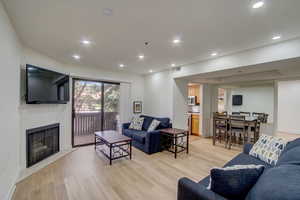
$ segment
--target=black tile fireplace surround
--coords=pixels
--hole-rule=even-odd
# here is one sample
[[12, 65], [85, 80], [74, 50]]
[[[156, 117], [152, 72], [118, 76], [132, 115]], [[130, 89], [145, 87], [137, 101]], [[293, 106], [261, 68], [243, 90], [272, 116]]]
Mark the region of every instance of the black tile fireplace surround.
[[27, 162], [27, 168], [35, 164], [56, 153], [59, 152], [59, 132], [60, 126], [58, 123], [54, 124], [53, 124], [41, 127], [26, 130], [26, 148], [27, 154], [26, 152]]

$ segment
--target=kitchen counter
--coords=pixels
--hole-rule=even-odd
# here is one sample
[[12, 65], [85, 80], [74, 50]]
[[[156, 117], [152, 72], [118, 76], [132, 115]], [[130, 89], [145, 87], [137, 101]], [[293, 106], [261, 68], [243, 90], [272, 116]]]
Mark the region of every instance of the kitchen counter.
[[195, 115], [200, 115], [200, 112], [187, 112], [188, 115], [192, 115], [190, 114]]

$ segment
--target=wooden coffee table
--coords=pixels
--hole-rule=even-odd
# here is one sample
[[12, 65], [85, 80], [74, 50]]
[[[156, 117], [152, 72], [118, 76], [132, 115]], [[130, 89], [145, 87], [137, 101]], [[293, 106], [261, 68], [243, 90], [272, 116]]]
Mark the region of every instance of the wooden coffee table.
[[177, 154], [181, 152], [186, 151], [187, 155], [189, 152], [189, 136], [188, 131], [180, 129], [172, 128], [169, 128], [165, 129], [161, 129], [160, 131], [162, 138], [162, 149], [174, 153], [175, 160], [177, 158]]
[[126, 136], [122, 135], [116, 131], [98, 131], [100, 132], [95, 132], [95, 150], [97, 149], [105, 155], [109, 160], [111, 166], [112, 164], [112, 160], [114, 160], [125, 157], [129, 156], [130, 160], [132, 157], [132, 139]]

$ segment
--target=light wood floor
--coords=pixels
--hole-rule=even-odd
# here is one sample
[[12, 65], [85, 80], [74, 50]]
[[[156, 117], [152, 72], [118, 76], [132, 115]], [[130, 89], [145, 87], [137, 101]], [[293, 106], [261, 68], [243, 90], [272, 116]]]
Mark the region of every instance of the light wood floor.
[[212, 141], [209, 139], [205, 139], [194, 136], [191, 138], [190, 155], [182, 154], [175, 160], [172, 153], [165, 152], [157, 153], [152, 155], [148, 155], [136, 149], [133, 149], [133, 160], [123, 159], [114, 161], [112, 166], [109, 166], [107, 159], [100, 154], [95, 152], [93, 146], [83, 147], [69, 154], [29, 177], [17, 184], [16, 190], [13, 199], [16, 200], [62, 200], [66, 199], [75, 200], [149, 200], [161, 200], [175, 200], [177, 192], [177, 183], [178, 179], [185, 176], [197, 181], [208, 175], [210, 168], [216, 166], [221, 166], [240, 152], [240, 148], [229, 150], [225, 149], [223, 145], [212, 146]]

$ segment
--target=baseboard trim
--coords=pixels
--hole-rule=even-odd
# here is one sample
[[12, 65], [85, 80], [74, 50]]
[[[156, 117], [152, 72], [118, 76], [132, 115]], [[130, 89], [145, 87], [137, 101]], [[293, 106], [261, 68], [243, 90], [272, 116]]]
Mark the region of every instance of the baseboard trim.
[[63, 157], [68, 154], [78, 149], [76, 148], [72, 148], [60, 152], [42, 161], [37, 165], [31, 166], [33, 167], [23, 169], [20, 173], [19, 177], [16, 182], [17, 183], [23, 180], [31, 175], [47, 166], [52, 163]]
[[12, 200], [14, 193], [16, 189], [16, 181], [18, 177], [19, 171], [19, 169], [15, 175], [13, 184], [9, 187], [11, 188], [9, 189], [7, 194], [5, 198], [7, 200]]
[[9, 191], [7, 198], [7, 200], [12, 200], [14, 192], [15, 192], [16, 188], [16, 184], [13, 184], [10, 190]]

